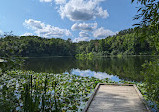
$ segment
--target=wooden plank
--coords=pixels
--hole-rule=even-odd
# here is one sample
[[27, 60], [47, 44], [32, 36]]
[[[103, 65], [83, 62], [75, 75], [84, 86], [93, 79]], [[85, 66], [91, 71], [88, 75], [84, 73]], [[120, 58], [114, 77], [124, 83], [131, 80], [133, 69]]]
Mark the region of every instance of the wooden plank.
[[134, 83], [134, 87], [138, 94], [140, 98], [144, 104], [148, 111], [149, 110], [150, 111], [149, 107], [147, 105], [146, 100], [145, 100], [140, 92], [135, 84]]
[[98, 83], [94, 91], [94, 92], [89, 99], [87, 103], [87, 104], [83, 110], [83, 112], [86, 112], [88, 109], [95, 95], [99, 88], [100, 84], [101, 83]]
[[141, 112], [148, 112], [150, 111], [146, 104], [146, 102], [140, 92], [137, 88], [136, 85], [132, 84], [105, 84], [101, 83], [97, 85], [94, 92], [89, 99], [89, 100], [83, 111], [84, 112], [107, 112], [112, 111], [117, 112], [115, 111], [128, 112], [134, 111]]

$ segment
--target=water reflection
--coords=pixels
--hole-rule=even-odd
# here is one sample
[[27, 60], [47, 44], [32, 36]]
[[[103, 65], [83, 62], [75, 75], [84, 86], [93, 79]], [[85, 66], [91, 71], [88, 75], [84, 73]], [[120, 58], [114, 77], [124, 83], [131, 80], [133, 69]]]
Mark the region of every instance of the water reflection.
[[102, 72], [97, 72], [89, 70], [84, 70], [76, 69], [72, 69], [71, 74], [73, 74], [85, 77], [94, 77], [100, 79], [108, 78], [114, 81], [119, 82], [120, 80], [118, 76], [110, 75], [106, 73]]
[[91, 77], [91, 76], [99, 78], [109, 78], [113, 80], [114, 81], [124, 80], [133, 81], [141, 81], [144, 79], [142, 75], [140, 75], [140, 73], [142, 70], [141, 64], [142, 65], [147, 60], [152, 60], [153, 58], [154, 57], [146, 56], [132, 56], [128, 57], [124, 57], [120, 58], [114, 57], [103, 58], [99, 58], [91, 60], [76, 60], [75, 58], [69, 57], [63, 57], [43, 58], [32, 58], [26, 59], [25, 63], [23, 67], [24, 70], [32, 70], [36, 72], [45, 72], [58, 74], [61, 73], [68, 73], [78, 75], [88, 76]]

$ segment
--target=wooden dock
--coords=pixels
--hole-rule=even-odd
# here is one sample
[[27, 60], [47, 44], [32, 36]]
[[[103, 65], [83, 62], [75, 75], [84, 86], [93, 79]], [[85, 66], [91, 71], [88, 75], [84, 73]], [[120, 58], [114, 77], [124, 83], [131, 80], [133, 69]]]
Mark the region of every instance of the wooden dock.
[[83, 112], [150, 112], [149, 108], [146, 105], [146, 103], [143, 97], [137, 88], [136, 85], [130, 84], [98, 84], [95, 89], [95, 91], [91, 96], [88, 102], [87, 103], [86, 107], [84, 108]]

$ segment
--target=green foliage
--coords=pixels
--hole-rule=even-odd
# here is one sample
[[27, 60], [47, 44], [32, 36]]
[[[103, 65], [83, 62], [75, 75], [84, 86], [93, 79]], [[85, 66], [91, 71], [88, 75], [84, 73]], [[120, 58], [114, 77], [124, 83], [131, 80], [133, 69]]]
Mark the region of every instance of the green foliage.
[[[53, 56], [72, 56], [81, 57], [86, 57], [91, 59], [94, 56], [101, 56], [116, 55], [120, 54], [121, 55], [145, 55], [158, 54], [159, 50], [159, 42], [158, 38], [159, 34], [158, 31], [154, 33], [150, 32], [146, 32], [144, 36], [142, 33], [138, 33], [138, 35], [136, 35], [135, 31], [135, 27], [134, 29], [129, 29], [120, 31], [119, 33], [111, 37], [108, 37], [104, 39], [98, 40], [92, 40], [88, 42], [86, 42], [72, 43], [70, 39], [66, 40], [61, 39], [57, 38], [48, 39], [35, 36], [23, 36], [19, 37], [11, 35], [11, 36], [8, 35], [4, 38], [0, 38], [0, 56], [3, 57], [8, 57], [12, 56], [14, 57], [18, 56], [29, 57]], [[139, 32], [143, 32], [142, 28], [138, 30], [140, 31]]]
[[43, 56], [71, 56], [75, 55], [75, 51], [76, 47], [74, 43], [70, 42], [70, 40], [57, 39], [53, 38], [51, 39], [47, 39], [35, 36], [23, 36], [19, 37], [15, 36], [7, 36], [4, 38], [0, 38], [0, 55], [1, 57], [18, 56], [28, 57]]
[[144, 86], [145, 92], [148, 97], [149, 100], [150, 98], [150, 100], [155, 102], [158, 106], [158, 110], [159, 108], [159, 61], [158, 59], [154, 61], [146, 62], [143, 66], [143, 67], [145, 71], [142, 72], [142, 73], [144, 76], [145, 81], [144, 82], [145, 85]]
[[94, 56], [92, 52], [88, 53], [85, 54], [83, 53], [81, 54], [77, 54], [75, 55], [76, 59], [84, 60], [85, 59], [92, 60]]
[[[84, 54], [92, 52], [94, 56], [100, 56], [117, 55], [146, 55], [157, 54], [159, 53], [158, 50], [159, 46], [158, 48], [159, 42], [158, 37], [158, 33], [153, 34], [149, 34], [150, 32], [145, 35], [149, 35], [149, 37], [143, 37], [142, 33], [140, 33], [136, 34], [135, 31], [137, 30], [133, 29], [128, 29], [126, 30], [120, 31], [117, 35], [110, 37], [104, 38], [106, 39], [96, 40], [92, 40], [89, 42], [81, 42], [77, 43], [77, 53], [80, 54]], [[141, 28], [139, 32], [142, 32], [142, 30]], [[87, 51], [86, 49], [87, 47]]]
[[134, 19], [141, 19], [140, 23], [136, 25], [144, 26], [145, 25], [150, 25], [150, 27], [157, 27], [158, 30], [159, 21], [158, 23], [159, 18], [159, 14], [158, 9], [159, 11], [159, 1], [157, 0], [132, 0], [132, 2], [137, 1], [137, 3], [139, 3], [141, 5], [138, 9], [138, 13], [140, 14], [136, 15]]
[[[142, 41], [146, 41], [144, 40], [151, 38], [158, 33], [159, 29], [159, 1], [157, 0], [132, 0], [132, 2], [138, 1], [137, 2], [139, 5], [137, 13], [139, 13], [134, 17], [134, 21], [136, 19], [140, 21], [139, 23], [133, 25], [137, 26], [136, 31], [137, 29], [137, 33], [141, 33], [142, 35], [139, 37], [143, 37], [139, 39]], [[153, 41], [155, 40], [157, 39], [153, 39]], [[159, 41], [155, 41], [158, 43]]]
[[30, 71], [7, 71], [6, 73], [2, 74], [0, 73], [1, 74], [0, 81], [0, 92], [1, 90], [0, 99], [0, 107], [2, 112], [5, 111], [26, 111], [30, 112], [45, 111], [53, 111], [58, 112], [58, 111], [62, 112], [69, 111], [82, 111], [91, 94], [92, 94], [95, 87], [97, 83], [113, 83], [113, 82], [107, 79], [102, 79], [102, 80], [94, 78], [82, 77], [74, 75], [62, 74], [37, 73]]

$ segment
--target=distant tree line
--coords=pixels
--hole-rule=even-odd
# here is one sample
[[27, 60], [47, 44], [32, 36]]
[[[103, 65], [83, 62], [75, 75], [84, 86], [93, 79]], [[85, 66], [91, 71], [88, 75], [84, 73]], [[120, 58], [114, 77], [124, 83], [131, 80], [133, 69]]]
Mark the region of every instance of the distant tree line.
[[[90, 53], [90, 52], [100, 56], [107, 55], [120, 55], [118, 54], [125, 55], [145, 55], [158, 54], [159, 48], [159, 41], [158, 36], [159, 38], [159, 32], [156, 32], [156, 33], [152, 35], [151, 32], [145, 32], [148, 34], [144, 35], [143, 36], [143, 32], [142, 34], [143, 29], [138, 29], [133, 28], [135, 29], [129, 29], [120, 31], [119, 33], [113, 36], [110, 36], [104, 39], [98, 40], [92, 40], [89, 42], [79, 42], [78, 45], [79, 46], [77, 50], [78, 50], [78, 53]], [[147, 37], [142, 37], [145, 36], [148, 35]]]
[[136, 33], [135, 28], [130, 28], [132, 29], [123, 30], [121, 31], [117, 34], [113, 36], [110, 36], [104, 39], [99, 40], [83, 41], [82, 41], [78, 43], [74, 43], [70, 40], [72, 39], [65, 40], [58, 38], [50, 38], [52, 39], [43, 38], [36, 36], [21, 36], [7, 35], [4, 37], [0, 38], [0, 57], [17, 56], [27, 57], [54, 56], [73, 56], [78, 55], [89, 54], [89, 56], [95, 55], [99, 56], [114, 55], [145, 55], [158, 54], [159, 52], [159, 43], [158, 36], [159, 38], [159, 34], [158, 30], [154, 35], [154, 33], [148, 32], [149, 36], [143, 39], [142, 40], [143, 36], [140, 32], [143, 30], [138, 29], [138, 33]]
[[68, 39], [69, 40], [57, 39], [54, 38], [50, 39], [43, 38], [36, 36], [20, 36], [22, 37], [14, 36], [6, 36], [5, 38], [1, 38], [0, 41], [0, 56], [4, 57], [11, 56], [20, 56], [27, 57], [44, 56], [71, 56], [75, 55], [75, 49], [76, 51], [75, 43], [70, 43], [72, 42]]

